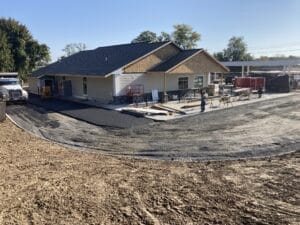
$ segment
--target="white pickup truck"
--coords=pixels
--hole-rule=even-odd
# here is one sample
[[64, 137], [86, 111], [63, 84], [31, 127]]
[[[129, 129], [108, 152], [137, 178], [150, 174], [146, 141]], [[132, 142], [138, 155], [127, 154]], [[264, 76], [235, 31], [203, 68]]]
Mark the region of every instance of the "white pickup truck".
[[5, 95], [7, 99], [6, 100], [10, 102], [27, 102], [28, 98], [28, 93], [22, 88], [18, 79], [16, 78], [0, 78], [0, 91], [4, 97]]

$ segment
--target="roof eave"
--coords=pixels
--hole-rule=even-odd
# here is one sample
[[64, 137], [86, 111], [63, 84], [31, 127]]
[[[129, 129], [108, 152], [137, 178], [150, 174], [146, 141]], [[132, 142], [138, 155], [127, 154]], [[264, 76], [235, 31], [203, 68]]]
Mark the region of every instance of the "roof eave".
[[100, 75], [81, 74], [72, 74], [62, 73], [59, 73], [55, 74], [45, 74], [37, 76], [32, 76], [39, 79], [42, 77], [47, 76], [53, 76], [64, 77], [62, 76], [71, 77], [85, 77], [100, 78], [106, 78], [106, 76], [102, 75], [98, 74]]

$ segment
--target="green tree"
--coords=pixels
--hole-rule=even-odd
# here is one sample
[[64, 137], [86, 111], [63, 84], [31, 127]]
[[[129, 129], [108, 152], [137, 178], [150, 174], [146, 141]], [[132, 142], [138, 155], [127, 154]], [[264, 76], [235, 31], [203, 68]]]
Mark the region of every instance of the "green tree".
[[251, 54], [247, 52], [247, 45], [243, 37], [233, 37], [229, 40], [226, 50], [225, 48], [222, 52], [218, 52], [214, 54], [214, 57], [221, 61], [243, 61], [252, 60], [254, 59], [252, 55]]
[[171, 41], [172, 39], [172, 37], [169, 33], [165, 32], [161, 32], [161, 33], [158, 37], [158, 41], [162, 42], [165, 41]]
[[224, 51], [219, 51], [221, 52], [214, 53], [213, 56], [220, 61], [227, 61], [227, 59], [224, 54]]
[[50, 60], [49, 50], [48, 46], [44, 44], [40, 44], [36, 41], [35, 40], [31, 40], [26, 43], [26, 51], [28, 56], [29, 54], [29, 58], [27, 66], [28, 70], [31, 71], [35, 69], [36, 68], [41, 67], [47, 65]]
[[193, 30], [191, 26], [184, 24], [176, 24], [178, 25], [174, 25], [174, 27], [175, 31], [172, 34], [172, 38], [175, 43], [184, 49], [191, 49], [197, 46], [197, 42], [200, 41], [201, 37], [201, 35]]
[[260, 60], [264, 61], [269, 60], [280, 60], [295, 59], [300, 59], [300, 57], [298, 56], [288, 55], [290, 56], [280, 55], [276, 55], [272, 56], [261, 56], [257, 59]]
[[69, 43], [71, 44], [67, 44], [63, 50], [61, 50], [65, 52], [65, 56], [63, 57], [67, 57], [81, 51], [85, 50], [87, 48], [86, 45], [87, 44], [81, 43]]
[[140, 33], [136, 38], [132, 40], [132, 43], [147, 42], [151, 43], [153, 42], [157, 42], [159, 41], [156, 33], [149, 31], [144, 31]]
[[0, 31], [0, 72], [12, 71], [13, 69], [13, 60], [10, 48], [9, 47], [8, 41], [6, 36], [4, 32]]
[[200, 34], [194, 31], [193, 30], [191, 26], [184, 24], [178, 24], [173, 26], [174, 30], [172, 33], [163, 32], [162, 31], [160, 35], [158, 35], [154, 32], [150, 31], [144, 31], [139, 34], [136, 38], [132, 40], [132, 43], [143, 42], [148, 42], [153, 43], [151, 42], [168, 41], [172, 41], [184, 49], [189, 49], [193, 48], [197, 46], [197, 42], [200, 40], [201, 36]]
[[[4, 54], [6, 59], [5, 62], [0, 64], [0, 70], [9, 72], [16, 71], [20, 74], [22, 78], [26, 80], [27, 76], [31, 71], [35, 69], [40, 65], [44, 64], [50, 61], [49, 49], [45, 44], [40, 44], [35, 40], [33, 38], [28, 29], [17, 21], [13, 19], [0, 18], [0, 31], [2, 37], [0, 39], [0, 46], [3, 46], [0, 49], [0, 55]], [[7, 47], [9, 50], [8, 52]]]

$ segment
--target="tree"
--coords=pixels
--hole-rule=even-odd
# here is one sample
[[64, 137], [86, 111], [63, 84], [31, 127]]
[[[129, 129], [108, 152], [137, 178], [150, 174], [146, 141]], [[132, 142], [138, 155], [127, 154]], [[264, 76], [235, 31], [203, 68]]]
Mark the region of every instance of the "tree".
[[176, 24], [178, 25], [174, 25], [174, 27], [175, 31], [172, 34], [173, 41], [178, 45], [184, 49], [191, 49], [197, 46], [197, 42], [199, 41], [201, 37], [200, 34], [194, 31], [193, 30], [191, 26], [184, 24]]
[[76, 53], [80, 51], [82, 51], [86, 49], [86, 44], [82, 43], [69, 43], [71, 44], [67, 44], [63, 50], [61, 50], [65, 52], [65, 57], [67, 57]]
[[172, 36], [169, 34], [165, 32], [161, 32], [160, 36], [158, 37], [158, 41], [162, 42], [165, 41], [171, 41], [172, 40]]
[[0, 31], [0, 72], [12, 71], [13, 69], [13, 60], [10, 48], [9, 47], [8, 41], [6, 36], [4, 32]]
[[38, 41], [34, 40], [32, 36], [26, 26], [21, 24], [17, 21], [13, 19], [0, 18], [0, 54], [1, 58], [0, 69], [2, 71], [12, 72], [16, 71], [20, 74], [21, 78], [26, 80], [27, 74], [31, 72], [40, 65], [46, 63], [50, 61], [50, 57], [49, 48], [44, 44], [39, 44]]
[[47, 46], [44, 44], [40, 44], [36, 41], [34, 40], [32, 40], [26, 43], [26, 51], [27, 53], [30, 57], [28, 63], [28, 67], [30, 71], [38, 67], [45, 66], [50, 60], [50, 55], [48, 54], [49, 50]]
[[153, 42], [157, 42], [159, 41], [156, 33], [149, 31], [144, 31], [140, 33], [136, 38], [132, 40], [132, 43], [147, 42], [151, 43]]
[[269, 60], [280, 60], [295, 59], [300, 59], [300, 57], [298, 56], [288, 55], [290, 56], [280, 55], [277, 55], [273, 56], [261, 56], [257, 59], [260, 60], [264, 61]]
[[221, 52], [214, 53], [213, 56], [220, 61], [228, 61], [226, 57], [225, 56], [224, 51], [219, 51]]
[[229, 41], [226, 50], [225, 48], [222, 52], [218, 52], [213, 55], [219, 60], [222, 61], [242, 61], [253, 60], [253, 56], [247, 52], [247, 45], [245, 42], [243, 37], [237, 37], [233, 36]]
[[189, 49], [193, 48], [197, 46], [197, 43], [200, 39], [201, 35], [193, 30], [191, 26], [184, 24], [178, 24], [173, 26], [174, 27], [174, 31], [170, 34], [165, 32], [160, 32], [162, 33], [158, 36], [155, 32], [149, 31], [145, 31], [140, 33], [136, 38], [132, 40], [132, 43], [143, 42], [151, 42], [149, 43], [155, 42], [168, 41], [172, 41], [184, 49]]

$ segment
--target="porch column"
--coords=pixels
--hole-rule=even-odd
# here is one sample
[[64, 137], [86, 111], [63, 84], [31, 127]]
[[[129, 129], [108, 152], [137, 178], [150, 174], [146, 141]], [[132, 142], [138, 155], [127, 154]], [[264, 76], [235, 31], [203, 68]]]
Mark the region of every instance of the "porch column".
[[223, 72], [221, 75], [221, 85], [223, 85]]
[[163, 98], [163, 102], [167, 102], [168, 100], [167, 87], [167, 83], [166, 79], [167, 81], [166, 74], [165, 72], [164, 74], [164, 85]]
[[212, 73], [208, 72], [208, 86], [211, 82], [211, 74]]
[[113, 83], [113, 96], [116, 96], [117, 92], [116, 83], [116, 74], [114, 74], [112, 75]]
[[242, 77], [244, 77], [244, 66], [242, 66]]

